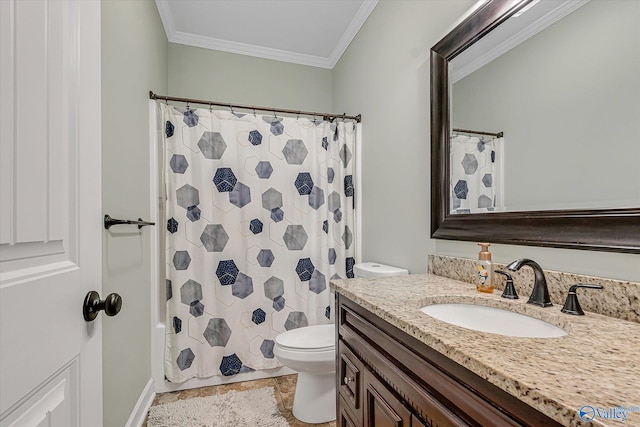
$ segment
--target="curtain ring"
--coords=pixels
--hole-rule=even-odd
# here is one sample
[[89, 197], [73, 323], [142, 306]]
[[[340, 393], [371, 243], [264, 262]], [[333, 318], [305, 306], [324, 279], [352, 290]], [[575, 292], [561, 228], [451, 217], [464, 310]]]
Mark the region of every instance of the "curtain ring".
[[229, 104], [230, 112], [233, 114], [235, 114], [233, 109], [233, 105], [231, 104]]
[[165, 97], [165, 101], [166, 105], [169, 105], [168, 98], [169, 97]]
[[296, 120], [299, 120], [301, 113], [301, 112], [300, 110], [297, 114], [297, 116]]
[[253, 111], [254, 117], [258, 117], [256, 115], [256, 109], [254, 106]]
[[274, 119], [275, 119], [279, 118], [277, 117], [277, 113], [274, 109], [273, 113], [274, 115]]
[[212, 103], [209, 103], [209, 111], [212, 112]]

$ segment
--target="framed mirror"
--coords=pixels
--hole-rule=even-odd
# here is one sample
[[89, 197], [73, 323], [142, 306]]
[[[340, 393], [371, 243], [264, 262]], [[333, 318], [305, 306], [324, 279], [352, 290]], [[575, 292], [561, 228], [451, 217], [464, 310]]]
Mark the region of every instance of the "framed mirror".
[[[487, 52], [493, 48], [482, 45], [501, 44], [494, 41], [499, 31], [507, 28], [519, 32], [518, 26], [531, 25], [532, 16], [555, 1], [517, 0], [489, 0], [479, 7], [431, 49], [431, 230], [432, 238], [619, 252], [640, 253], [640, 209], [638, 201], [640, 186], [638, 161], [625, 163], [624, 154], [612, 148], [611, 141], [600, 141], [601, 154], [595, 154], [596, 159], [614, 153], [619, 157], [595, 169], [582, 165], [582, 160], [569, 162], [578, 169], [591, 170], [597, 184], [619, 172], [623, 167], [629, 170], [628, 177], [614, 178], [628, 187], [620, 196], [611, 196], [614, 201], [603, 200], [613, 192], [605, 190], [602, 202], [593, 198], [594, 191], [587, 191], [583, 199], [565, 200], [564, 204], [544, 198], [552, 192], [544, 189], [542, 179], [536, 180], [536, 170], [545, 178], [549, 175], [549, 162], [543, 162], [532, 172], [528, 167], [534, 162], [514, 156], [518, 143], [532, 151], [534, 145], [526, 141], [526, 136], [549, 127], [552, 119], [526, 112], [523, 107], [517, 107], [519, 121], [518, 126], [505, 120], [509, 110], [504, 108], [497, 118], [487, 117], [487, 95], [481, 95], [479, 89], [487, 87], [483, 82], [472, 91], [483, 102], [474, 106], [473, 100], [465, 102], [466, 109], [454, 108], [454, 99], [460, 105], [460, 95], [456, 92], [455, 99], [453, 81], [461, 87], [468, 86], [470, 71], [460, 74], [461, 64], [474, 63], [469, 54], [475, 51]], [[536, 184], [528, 188], [517, 185], [526, 200], [540, 199], [534, 207], [513, 203], [517, 198], [507, 191], [505, 198], [507, 208], [459, 209], [458, 190], [452, 176], [452, 138], [458, 134], [453, 131], [456, 126], [488, 133], [504, 131], [505, 162], [509, 166], [501, 177], [505, 188], [529, 181]], [[580, 94], [597, 102], [614, 91], [605, 89], [602, 96], [596, 96], [592, 88], [606, 87], [595, 72], [590, 81], [583, 82], [584, 87], [572, 87], [573, 98]], [[601, 123], [605, 117], [581, 117], [583, 121], [574, 126], [575, 130], [553, 142], [553, 153], [559, 152], [560, 144], [567, 144], [564, 151], [577, 152], [568, 148], [573, 141], [573, 134], [578, 135], [589, 122]], [[635, 108], [640, 107], [637, 61], [625, 67], [636, 77], [624, 96], [630, 96], [631, 108], [621, 109], [634, 115]], [[591, 61], [601, 62], [601, 78], [615, 79], [611, 61], [603, 58], [604, 47], [599, 50], [591, 43]], [[515, 75], [525, 89], [533, 84], [525, 72], [532, 66], [525, 65], [520, 71], [510, 64], [505, 70]], [[549, 55], [547, 67], [556, 72], [553, 81], [563, 81], [556, 78], [562, 55]], [[552, 189], [554, 181], [561, 185], [575, 175], [573, 171], [561, 171], [559, 176], [548, 179]], [[563, 83], [548, 100], [549, 107], [558, 104], [557, 97], [569, 84]], [[516, 53], [510, 51], [497, 60], [485, 60], [480, 71]], [[631, 138], [621, 142], [634, 150], [640, 147], [639, 138]], [[589, 2], [584, 0], [554, 2], [578, 8]], [[569, 128], [569, 114], [562, 113], [563, 122], [557, 124], [557, 129]], [[632, 118], [617, 113], [610, 115], [627, 124]], [[588, 73], [581, 72], [569, 81], [574, 84]], [[632, 53], [621, 42], [620, 51], [631, 57]], [[498, 92], [519, 92], [512, 89], [492, 88]], [[512, 171], [524, 171], [523, 177], [516, 177]], [[552, 40], [550, 52], [560, 44]], [[493, 80], [506, 81], [492, 72]], [[484, 139], [481, 135], [482, 146], [478, 145], [479, 151], [484, 151]], [[517, 101], [518, 97], [501, 103], [508, 104]], [[608, 2], [593, 1], [601, 6]], [[634, 157], [633, 152], [627, 152], [627, 157]], [[544, 37], [549, 38], [554, 34], [548, 32]], [[572, 47], [564, 52], [579, 50]], [[538, 72], [535, 77], [543, 81]], [[481, 73], [474, 73], [476, 80]], [[525, 56], [532, 58], [529, 51]]]

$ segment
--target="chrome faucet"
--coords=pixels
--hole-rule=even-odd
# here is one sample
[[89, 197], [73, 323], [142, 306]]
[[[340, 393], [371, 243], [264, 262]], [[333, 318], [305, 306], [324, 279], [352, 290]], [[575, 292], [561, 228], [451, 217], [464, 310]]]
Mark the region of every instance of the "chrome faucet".
[[549, 307], [553, 305], [550, 300], [546, 279], [543, 271], [539, 264], [532, 260], [523, 258], [516, 260], [509, 264], [506, 268], [512, 271], [517, 271], [526, 265], [532, 268], [534, 272], [534, 284], [532, 292], [527, 303], [544, 307]]

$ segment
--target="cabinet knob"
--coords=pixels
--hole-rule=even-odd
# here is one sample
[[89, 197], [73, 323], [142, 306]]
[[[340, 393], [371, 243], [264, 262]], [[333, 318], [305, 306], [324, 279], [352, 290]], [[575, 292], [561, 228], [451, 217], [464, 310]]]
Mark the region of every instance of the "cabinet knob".
[[353, 382], [356, 380], [352, 377], [349, 377], [345, 376], [343, 380], [345, 384], [348, 384]]

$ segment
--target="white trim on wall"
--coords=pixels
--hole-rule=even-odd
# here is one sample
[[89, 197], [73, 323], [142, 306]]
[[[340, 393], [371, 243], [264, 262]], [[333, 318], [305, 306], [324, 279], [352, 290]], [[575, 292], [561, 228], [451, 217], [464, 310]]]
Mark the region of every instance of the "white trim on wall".
[[357, 123], [357, 136], [355, 142], [355, 151], [354, 155], [355, 159], [355, 169], [354, 186], [355, 190], [354, 194], [355, 200], [355, 239], [356, 247], [355, 256], [356, 262], [360, 263], [365, 262], [362, 258], [362, 196], [363, 192], [362, 167], [362, 134], [363, 128], [362, 123]]
[[168, 41], [171, 41], [172, 36], [176, 31], [173, 19], [168, 2], [160, 0], [156, 0], [156, 5], [167, 37]]
[[329, 69], [333, 68], [328, 59], [323, 57], [303, 54], [260, 46], [237, 42], [220, 39], [177, 31], [173, 31], [175, 32], [167, 39], [173, 43], [243, 55], [292, 63]]
[[126, 427], [141, 427], [145, 421], [149, 410], [156, 395], [154, 391], [154, 382], [152, 378], [150, 378], [139, 398], [125, 426]]
[[363, 2], [346, 30], [329, 56], [325, 57], [305, 54], [232, 41], [177, 31], [170, 8], [166, 0], [156, 0], [156, 4], [169, 42], [191, 46], [268, 59], [316, 67], [328, 69], [333, 69], [347, 48], [377, 4], [379, 0], [367, 0]]
[[328, 68], [333, 69], [348, 47], [377, 4], [379, 0], [369, 0], [363, 2], [354, 17], [350, 24], [334, 49], [327, 59], [329, 66]]
[[[164, 228], [163, 218], [160, 218], [159, 200], [160, 188], [160, 172], [158, 166], [158, 157], [159, 153], [158, 146], [159, 136], [161, 131], [159, 127], [157, 102], [149, 99], [149, 109], [150, 179], [150, 216], [157, 225], [150, 234], [150, 280], [151, 288], [150, 292], [151, 300], [151, 351], [149, 356], [151, 361], [152, 378], [157, 385], [164, 380], [163, 365], [164, 335], [159, 335], [158, 324], [164, 322], [160, 309], [160, 285], [159, 262], [161, 258], [159, 244], [159, 234]], [[162, 329], [164, 334], [164, 325]]]

